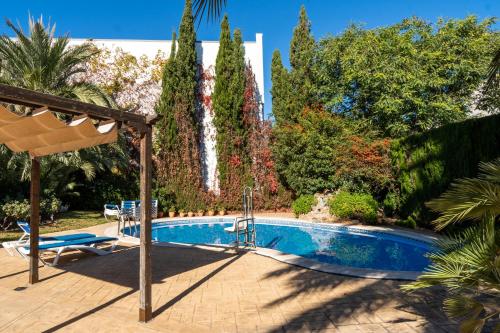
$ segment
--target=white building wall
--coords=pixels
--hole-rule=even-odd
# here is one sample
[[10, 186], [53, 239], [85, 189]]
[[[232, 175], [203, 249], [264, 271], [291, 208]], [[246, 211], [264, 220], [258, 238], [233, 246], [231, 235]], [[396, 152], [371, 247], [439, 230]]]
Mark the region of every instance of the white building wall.
[[[209, 110], [203, 107], [203, 113], [201, 116], [201, 127], [202, 139], [200, 143], [200, 149], [202, 157], [202, 173], [206, 189], [211, 190], [218, 195], [219, 189], [216, 153], [216, 141], [215, 143], [216, 130], [213, 122], [214, 114]], [[124, 40], [102, 39], [72, 39], [69, 44], [72, 45], [79, 45], [85, 42], [92, 41], [98, 48], [105, 48], [113, 51], [119, 48], [124, 52], [139, 58], [143, 56], [153, 59], [161, 52], [167, 57], [170, 55], [172, 41], [152, 40]], [[245, 41], [244, 44], [246, 61], [251, 65], [257, 85], [261, 106], [261, 118], [263, 118], [264, 90], [263, 37], [261, 33], [257, 33], [255, 41]], [[197, 50], [198, 62], [202, 65], [205, 70], [210, 68], [214, 70], [219, 46], [219, 41], [198, 41], [196, 46]], [[213, 90], [213, 81], [206, 89], [205, 94], [210, 95]]]

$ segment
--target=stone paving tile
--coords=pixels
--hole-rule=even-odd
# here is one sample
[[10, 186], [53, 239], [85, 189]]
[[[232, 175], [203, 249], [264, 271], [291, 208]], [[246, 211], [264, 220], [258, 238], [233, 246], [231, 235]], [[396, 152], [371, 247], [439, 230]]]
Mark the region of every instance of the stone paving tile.
[[[27, 285], [27, 261], [7, 256], [4, 250], [0, 248], [0, 305], [0, 332], [38, 332], [58, 329], [65, 332], [247, 332], [368, 332], [427, 333], [456, 331], [456, 325], [449, 322], [439, 308], [439, 293], [420, 293], [409, 296], [399, 290], [400, 281], [352, 278], [316, 272], [282, 263], [250, 253], [237, 256], [231, 251], [153, 247], [153, 303], [155, 318], [148, 324], [137, 323], [138, 303], [138, 248], [124, 245], [115, 254], [103, 257], [73, 253], [63, 257], [59, 268], [40, 267], [40, 276], [43, 281], [33, 286]], [[103, 225], [85, 230], [102, 235]]]

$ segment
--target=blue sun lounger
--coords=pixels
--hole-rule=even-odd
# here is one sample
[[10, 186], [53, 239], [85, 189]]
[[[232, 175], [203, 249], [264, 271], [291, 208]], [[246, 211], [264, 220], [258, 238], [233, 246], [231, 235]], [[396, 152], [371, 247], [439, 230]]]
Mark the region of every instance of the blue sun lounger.
[[[46, 251], [55, 252], [56, 256], [51, 263], [44, 261], [40, 255], [40, 259], [45, 265], [52, 266], [56, 266], [62, 253], [66, 251], [77, 250], [84, 252], [90, 252], [101, 256], [112, 253], [118, 241], [118, 238], [112, 237], [98, 237], [94, 236], [92, 237], [62, 241], [58, 240], [40, 243], [39, 248], [40, 254]], [[30, 250], [29, 246], [22, 246], [17, 248], [18, 252], [25, 258], [29, 257]], [[97, 248], [98, 244], [106, 243], [111, 241], [112, 243], [111, 249], [108, 251]]]
[[[53, 241], [58, 240], [62, 241], [66, 241], [85, 238], [93, 237], [97, 236], [95, 234], [85, 233], [78, 233], [76, 234], [72, 234], [57, 236], [40, 236], [39, 239], [40, 242]], [[18, 241], [19, 242], [26, 240], [26, 242], [29, 238], [30, 234], [30, 228], [29, 223], [22, 221], [18, 221], [17, 224], [19, 227], [24, 233]]]
[[[9, 255], [13, 256], [17, 253], [24, 257], [17, 249], [26, 245], [29, 244], [30, 231], [30, 227], [28, 223], [24, 221], [18, 221], [17, 224], [24, 234], [16, 241], [12, 241], [6, 242], [1, 243], [4, 249], [7, 251]], [[39, 242], [42, 243], [46, 242], [63, 241], [68, 241], [92, 237], [96, 237], [96, 234], [84, 233], [77, 233], [75, 234], [71, 234], [56, 236], [39, 236]]]

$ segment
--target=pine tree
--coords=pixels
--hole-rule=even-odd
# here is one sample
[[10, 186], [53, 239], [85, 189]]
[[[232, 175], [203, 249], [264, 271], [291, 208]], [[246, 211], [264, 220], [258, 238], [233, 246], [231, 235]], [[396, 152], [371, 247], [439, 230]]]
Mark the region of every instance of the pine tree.
[[313, 84], [313, 75], [312, 70], [315, 45], [315, 41], [311, 33], [311, 23], [307, 16], [306, 10], [304, 6], [301, 6], [300, 15], [298, 24], [295, 28], [293, 34], [290, 47], [290, 63], [291, 67], [290, 78], [290, 85], [293, 98], [289, 101], [292, 111], [297, 116], [305, 106], [309, 106], [314, 104]]
[[274, 50], [272, 58], [271, 72], [272, 86], [271, 90], [272, 100], [272, 110], [277, 127], [295, 120], [291, 114], [288, 105], [289, 92], [288, 79], [288, 71], [284, 67], [282, 63], [281, 55], [279, 50]]

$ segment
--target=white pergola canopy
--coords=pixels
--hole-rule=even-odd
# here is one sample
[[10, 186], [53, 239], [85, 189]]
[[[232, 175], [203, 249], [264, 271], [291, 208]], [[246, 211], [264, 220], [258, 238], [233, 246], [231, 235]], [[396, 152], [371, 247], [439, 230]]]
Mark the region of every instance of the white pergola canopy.
[[77, 116], [67, 123], [57, 118], [48, 108], [44, 107], [37, 109], [29, 116], [21, 116], [14, 113], [0, 105], [0, 144], [5, 144], [8, 148], [14, 152], [29, 152], [31, 156], [36, 157], [88, 148], [98, 145], [111, 143], [117, 141], [117, 124], [113, 121], [108, 121], [102, 122], [96, 127], [91, 119], [86, 116]]

